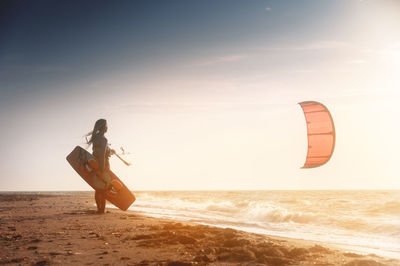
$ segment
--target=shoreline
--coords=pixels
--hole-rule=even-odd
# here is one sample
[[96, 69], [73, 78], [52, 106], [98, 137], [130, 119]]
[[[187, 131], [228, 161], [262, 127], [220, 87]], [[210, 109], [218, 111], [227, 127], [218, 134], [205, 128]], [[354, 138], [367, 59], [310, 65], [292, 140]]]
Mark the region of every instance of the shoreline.
[[[363, 256], [367, 256], [371, 254], [376, 256], [400, 261], [400, 255], [393, 256], [393, 252], [388, 254], [384, 251], [378, 251], [372, 248], [359, 246], [355, 246], [350, 244], [346, 244], [331, 242], [326, 242], [319, 240], [300, 238], [269, 234], [263, 233], [253, 232], [233, 226], [227, 226], [211, 224], [203, 223], [199, 222], [187, 221], [170, 218], [161, 218], [142, 212], [137, 212], [138, 214], [143, 216], [152, 218], [165, 220], [185, 223], [189, 223], [197, 225], [203, 225], [211, 227], [219, 228], [224, 229], [228, 228], [242, 232], [264, 236], [286, 241], [296, 242], [303, 243], [313, 243], [316, 245], [321, 245], [330, 249], [334, 249], [343, 250], [347, 253], [354, 253]], [[129, 208], [126, 212], [136, 213], [133, 210], [129, 210]], [[116, 209], [113, 205], [113, 207], [109, 209]]]
[[104, 215], [95, 215], [95, 210], [93, 192], [37, 192], [2, 192], [0, 196], [0, 243], [3, 248], [0, 252], [0, 264], [46, 265], [57, 264], [69, 265], [73, 264], [132, 265], [346, 265], [350, 266], [385, 265], [400, 265], [399, 260], [372, 254], [362, 255], [331, 244], [316, 241], [264, 235], [226, 228], [202, 225], [191, 222], [177, 221], [152, 217], [130, 211], [124, 212], [109, 207]]

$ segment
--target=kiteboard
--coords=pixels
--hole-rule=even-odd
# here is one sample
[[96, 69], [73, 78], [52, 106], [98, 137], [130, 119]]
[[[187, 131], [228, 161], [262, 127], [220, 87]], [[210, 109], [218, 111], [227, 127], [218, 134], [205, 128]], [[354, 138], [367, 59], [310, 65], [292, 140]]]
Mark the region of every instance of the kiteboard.
[[[75, 171], [95, 190], [94, 179], [96, 175], [96, 171], [97, 163], [94, 156], [80, 146], [76, 146], [74, 150], [66, 157], [67, 160]], [[131, 204], [135, 201], [135, 197], [133, 194], [123, 183], [110, 169], [106, 169], [104, 174], [109, 176], [111, 181], [110, 184], [110, 188], [106, 192], [106, 200], [107, 200], [120, 209], [124, 211], [128, 209]]]

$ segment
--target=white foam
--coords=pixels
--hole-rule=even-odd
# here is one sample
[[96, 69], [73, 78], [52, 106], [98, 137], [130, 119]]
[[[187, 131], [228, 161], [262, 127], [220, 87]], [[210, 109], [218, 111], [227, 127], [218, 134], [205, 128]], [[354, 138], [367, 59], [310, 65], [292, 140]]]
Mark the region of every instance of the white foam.
[[[400, 201], [400, 192], [392, 192], [390, 201], [387, 200], [387, 192], [384, 198], [381, 192], [368, 191], [364, 192], [345, 192], [335, 191], [323, 192], [319, 191], [245, 192], [187, 192], [154, 192], [136, 193], [137, 201], [130, 209], [152, 216], [172, 219], [185, 220], [216, 226], [224, 226], [251, 232], [332, 243], [363, 252], [367, 251], [386, 256], [395, 257], [400, 257], [400, 244], [400, 220], [396, 214]], [[385, 210], [377, 211], [377, 207], [383, 207]]]

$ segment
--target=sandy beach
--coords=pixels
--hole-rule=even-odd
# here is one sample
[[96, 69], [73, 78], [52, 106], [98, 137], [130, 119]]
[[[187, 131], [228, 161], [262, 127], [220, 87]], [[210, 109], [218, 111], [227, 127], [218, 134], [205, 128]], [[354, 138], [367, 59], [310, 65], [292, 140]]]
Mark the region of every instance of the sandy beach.
[[148, 217], [132, 212], [124, 212], [114, 209], [108, 209], [105, 215], [96, 215], [92, 191], [71, 193], [0, 193], [0, 259], [0, 264], [29, 265], [225, 265], [346, 265], [350, 266], [391, 265], [400, 265], [398, 260], [376, 256], [375, 254], [362, 255], [310, 241], [279, 238], [220, 228]]

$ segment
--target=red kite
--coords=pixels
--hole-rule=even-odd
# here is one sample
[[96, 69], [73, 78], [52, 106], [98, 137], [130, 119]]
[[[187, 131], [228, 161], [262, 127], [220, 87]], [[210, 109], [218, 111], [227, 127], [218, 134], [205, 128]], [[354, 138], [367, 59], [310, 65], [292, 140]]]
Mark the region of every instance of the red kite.
[[307, 128], [308, 150], [305, 165], [301, 168], [313, 168], [318, 167], [328, 162], [332, 155], [335, 147], [335, 129], [332, 117], [327, 108], [321, 103], [313, 101], [307, 101], [299, 103], [303, 110], [307, 124]]

